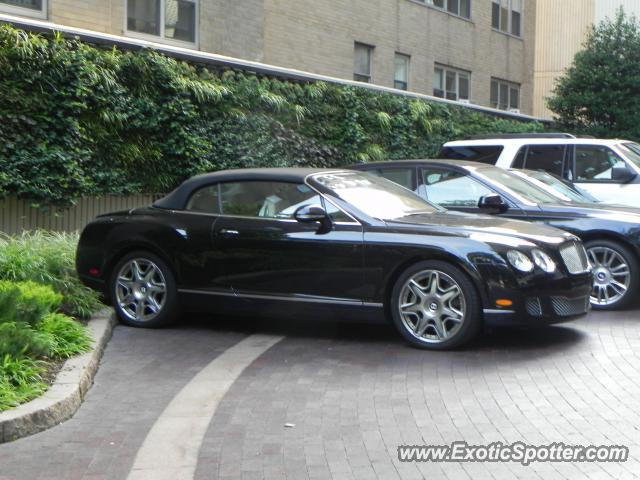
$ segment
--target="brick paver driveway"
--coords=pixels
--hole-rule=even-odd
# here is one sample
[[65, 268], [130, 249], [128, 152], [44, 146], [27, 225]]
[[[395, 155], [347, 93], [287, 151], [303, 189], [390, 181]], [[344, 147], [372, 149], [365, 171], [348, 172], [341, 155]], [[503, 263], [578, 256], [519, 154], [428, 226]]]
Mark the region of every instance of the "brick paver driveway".
[[[612, 314], [595, 313], [577, 322], [533, 332], [499, 331], [482, 339], [473, 348], [460, 352], [431, 353], [408, 348], [390, 328], [326, 324], [304, 328], [298, 323], [196, 320], [170, 330], [148, 331], [118, 327], [106, 353], [94, 386], [75, 418], [45, 433], [0, 446], [0, 479], [124, 479], [130, 476], [137, 455], [152, 428], [169, 403], [206, 365], [253, 333], [285, 336], [248, 366], [227, 391], [208, 423], [191, 478], [281, 479], [438, 478], [465, 479], [506, 478], [640, 478], [640, 311]], [[630, 461], [620, 464], [582, 463], [520, 465], [488, 463], [400, 463], [397, 458], [398, 444], [444, 444], [461, 440], [474, 444], [523, 441], [527, 443], [622, 444], [630, 447]]]

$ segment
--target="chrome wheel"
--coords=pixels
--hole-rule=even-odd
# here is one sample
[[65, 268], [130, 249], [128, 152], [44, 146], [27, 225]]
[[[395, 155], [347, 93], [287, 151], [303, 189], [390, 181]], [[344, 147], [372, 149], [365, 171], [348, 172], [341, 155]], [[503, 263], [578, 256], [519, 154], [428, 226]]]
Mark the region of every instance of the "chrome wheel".
[[135, 322], [147, 322], [154, 319], [161, 311], [165, 303], [167, 295], [167, 288], [165, 279], [161, 270], [156, 264], [149, 260], [141, 258], [137, 258], [129, 261], [123, 265], [117, 275], [115, 291], [117, 303], [124, 315]]
[[399, 298], [399, 312], [404, 327], [416, 338], [426, 343], [440, 343], [456, 335], [462, 326], [465, 319], [466, 307], [466, 301], [462, 290], [458, 283], [450, 276], [443, 272], [436, 270], [424, 270], [415, 274], [403, 285]]
[[603, 246], [594, 246], [587, 249], [589, 260], [593, 269], [594, 282], [590, 300], [592, 304], [596, 305], [605, 306], [614, 304], [620, 301], [626, 294], [629, 288], [631, 281], [631, 272], [626, 260], [620, 253], [611, 248]]

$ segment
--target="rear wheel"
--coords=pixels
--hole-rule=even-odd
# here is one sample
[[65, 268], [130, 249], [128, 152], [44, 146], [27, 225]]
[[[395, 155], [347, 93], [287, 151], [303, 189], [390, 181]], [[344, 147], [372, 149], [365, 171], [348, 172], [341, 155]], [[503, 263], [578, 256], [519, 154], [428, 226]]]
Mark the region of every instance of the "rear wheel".
[[629, 307], [634, 300], [634, 293], [638, 290], [640, 273], [638, 262], [634, 254], [626, 247], [616, 242], [607, 240], [594, 240], [584, 243], [593, 269], [594, 282], [590, 300], [593, 308], [599, 310], [615, 310]]
[[120, 260], [114, 269], [111, 281], [111, 296], [113, 305], [122, 323], [136, 327], [154, 328], [165, 325], [174, 320], [178, 312], [178, 306], [176, 284], [173, 274], [164, 261], [156, 255], [143, 251], [136, 251], [127, 255]]
[[391, 296], [391, 313], [394, 326], [409, 343], [420, 348], [435, 350], [444, 350], [458, 347], [472, 340], [478, 333], [482, 324], [480, 299], [471, 281], [463, 271], [447, 263], [439, 261], [425, 261], [418, 263], [405, 271], [395, 283]]

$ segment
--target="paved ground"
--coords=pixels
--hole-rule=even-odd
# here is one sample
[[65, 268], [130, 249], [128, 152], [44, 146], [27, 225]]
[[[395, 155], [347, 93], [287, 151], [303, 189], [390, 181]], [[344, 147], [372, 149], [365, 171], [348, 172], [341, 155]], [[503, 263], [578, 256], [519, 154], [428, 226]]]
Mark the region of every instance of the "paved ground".
[[[464, 352], [429, 353], [409, 348], [389, 328], [325, 324], [306, 329], [295, 323], [197, 320], [168, 330], [148, 331], [118, 327], [108, 347], [96, 383], [76, 417], [52, 430], [0, 447], [0, 479], [124, 479], [129, 477], [140, 448], [149, 448], [150, 433], [175, 397], [188, 391], [192, 379], [205, 368], [215, 368], [217, 358], [252, 334], [285, 336], [254, 361], [235, 380], [214, 410], [213, 418], [202, 417], [207, 424], [196, 458], [195, 479], [250, 479], [349, 479], [444, 478], [457, 479], [544, 478], [640, 478], [640, 311], [592, 315], [578, 322], [535, 332], [497, 331]], [[534, 444], [561, 442], [573, 444], [625, 444], [631, 448], [631, 459], [624, 464], [537, 464], [527, 467], [514, 464], [471, 463], [461, 464], [403, 464], [396, 459], [398, 444], [447, 444], [460, 439], [473, 444], [522, 441]]]

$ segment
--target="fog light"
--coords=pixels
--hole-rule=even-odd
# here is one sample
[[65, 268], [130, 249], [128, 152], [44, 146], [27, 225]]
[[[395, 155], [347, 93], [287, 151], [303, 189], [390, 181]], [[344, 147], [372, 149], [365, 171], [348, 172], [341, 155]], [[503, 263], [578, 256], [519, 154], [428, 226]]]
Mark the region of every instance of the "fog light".
[[509, 307], [513, 305], [513, 303], [511, 300], [505, 299], [499, 299], [496, 301], [496, 305], [500, 307]]

